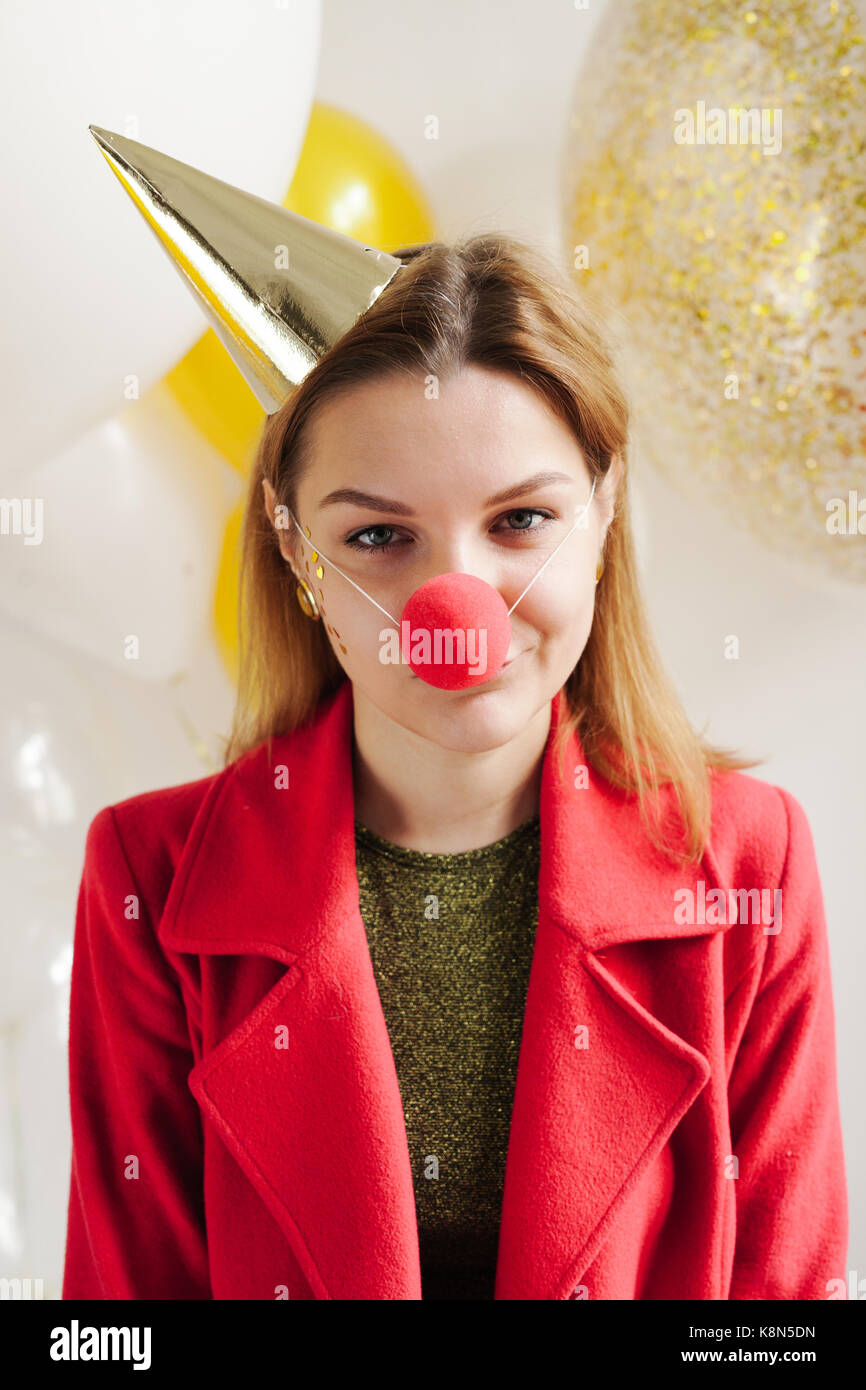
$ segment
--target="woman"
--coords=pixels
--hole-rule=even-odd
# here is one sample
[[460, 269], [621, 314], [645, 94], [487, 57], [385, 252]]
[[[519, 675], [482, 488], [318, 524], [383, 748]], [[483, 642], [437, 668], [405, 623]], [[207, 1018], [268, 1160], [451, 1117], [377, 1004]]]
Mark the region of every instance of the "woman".
[[[243, 530], [241, 663], [236, 716], [220, 773], [103, 808], [89, 829], [76, 932], [70, 1030], [73, 1155], [64, 1298], [313, 1299], [823, 1299], [846, 1273], [847, 1212], [826, 926], [811, 831], [795, 797], [742, 771], [756, 765], [709, 746], [691, 728], [656, 656], [640, 595], [628, 506], [627, 408], [599, 323], [551, 264], [505, 236], [398, 251], [405, 268], [268, 420], [250, 479]], [[490, 679], [443, 689], [406, 664], [382, 659], [388, 623], [419, 587], [444, 573], [477, 576], [511, 609], [508, 663]]]

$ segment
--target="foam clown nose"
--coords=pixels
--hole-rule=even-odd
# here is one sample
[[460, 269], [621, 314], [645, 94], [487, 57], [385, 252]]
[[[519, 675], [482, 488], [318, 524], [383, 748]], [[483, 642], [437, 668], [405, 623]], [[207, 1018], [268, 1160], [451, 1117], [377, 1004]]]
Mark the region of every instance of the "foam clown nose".
[[510, 646], [511, 624], [507, 606], [498, 591], [479, 577], [463, 573], [445, 573], [427, 581], [414, 591], [404, 608], [400, 627], [403, 658], [420, 678], [440, 689], [466, 689], [493, 679], [503, 667]]

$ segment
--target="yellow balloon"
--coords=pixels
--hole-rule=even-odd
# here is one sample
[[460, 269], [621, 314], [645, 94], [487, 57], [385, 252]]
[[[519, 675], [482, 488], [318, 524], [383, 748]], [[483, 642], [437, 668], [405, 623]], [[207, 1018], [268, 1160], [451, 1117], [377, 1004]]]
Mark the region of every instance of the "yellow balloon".
[[265, 412], [248, 386], [216, 334], [209, 329], [164, 380], [178, 403], [192, 422], [222, 456], [241, 474], [246, 472], [255, 453], [265, 418]]
[[436, 236], [432, 213], [422, 188], [405, 161], [383, 137], [365, 123], [338, 108], [320, 102], [314, 105], [301, 156], [284, 207], [381, 250], [392, 251], [401, 246], [428, 241]]
[[238, 654], [238, 618], [237, 611], [239, 584], [239, 541], [243, 510], [243, 500], [233, 510], [228, 519], [223, 541], [214, 598], [214, 628], [218, 649], [232, 681], [237, 682], [239, 665]]

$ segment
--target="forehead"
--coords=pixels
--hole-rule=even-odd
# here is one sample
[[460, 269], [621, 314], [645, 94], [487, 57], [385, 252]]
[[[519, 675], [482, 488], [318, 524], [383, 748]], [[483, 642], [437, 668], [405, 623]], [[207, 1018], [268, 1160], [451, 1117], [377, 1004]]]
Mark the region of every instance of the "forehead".
[[473, 366], [441, 380], [394, 373], [344, 390], [321, 407], [310, 424], [310, 481], [318, 491], [347, 483], [369, 485], [372, 481], [433, 479], [463, 485], [476, 479], [485, 493], [547, 466], [561, 469], [580, 481], [589, 477], [580, 447], [569, 427], [531, 387], [508, 373]]

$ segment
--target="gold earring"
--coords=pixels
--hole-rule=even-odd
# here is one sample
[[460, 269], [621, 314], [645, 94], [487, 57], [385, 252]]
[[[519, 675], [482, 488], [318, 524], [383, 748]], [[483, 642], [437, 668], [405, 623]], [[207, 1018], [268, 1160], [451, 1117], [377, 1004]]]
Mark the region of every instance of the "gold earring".
[[598, 583], [602, 575], [604, 568], [604, 564], [603, 559], [599, 558], [596, 571], [596, 584]]
[[300, 579], [297, 584], [296, 593], [298, 603], [304, 613], [313, 620], [320, 620], [319, 608], [313, 591], [304, 579]]

